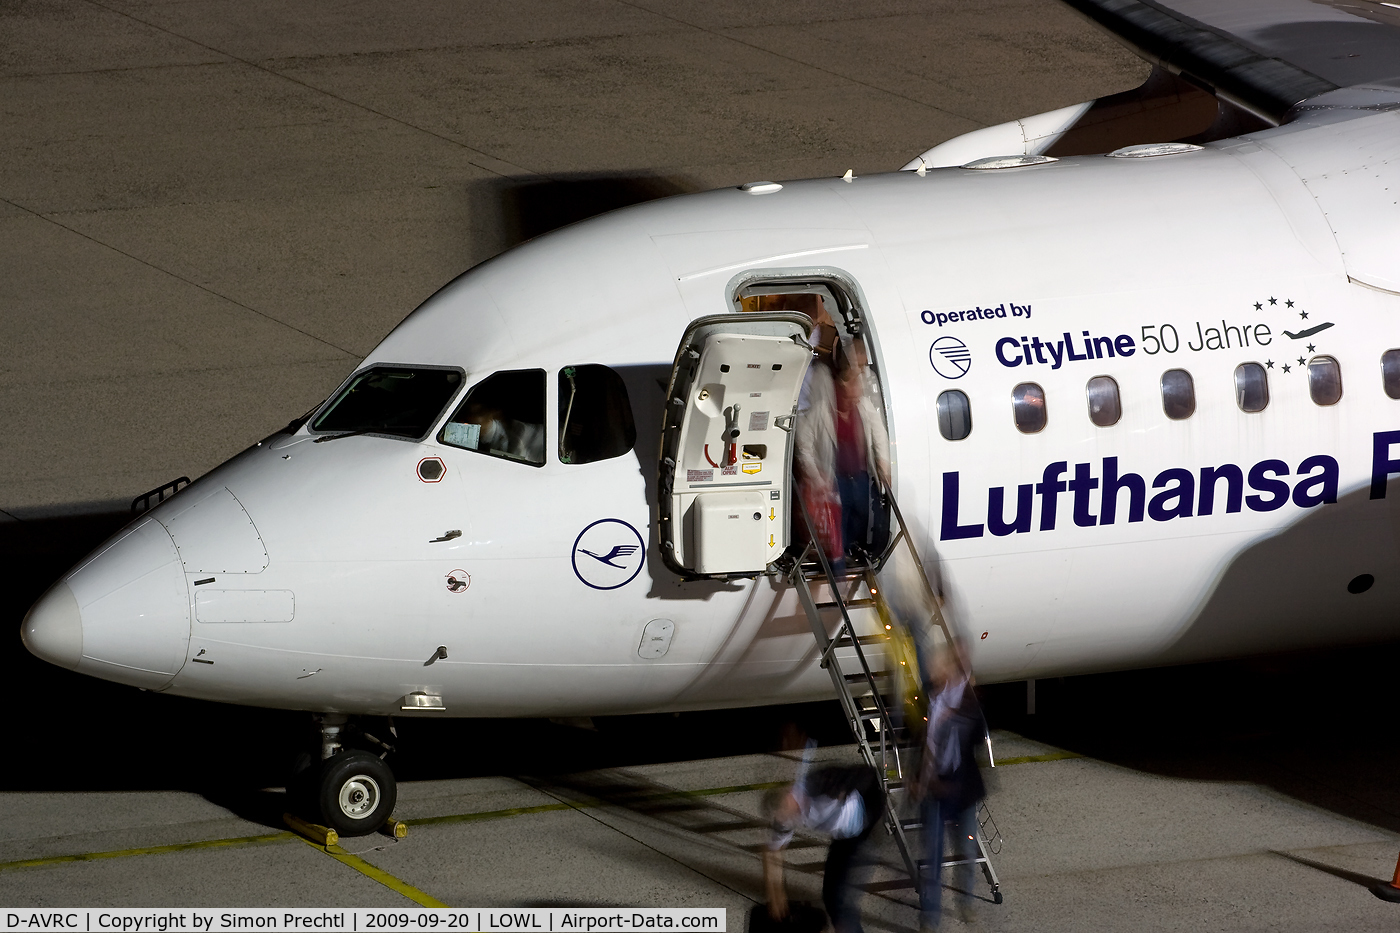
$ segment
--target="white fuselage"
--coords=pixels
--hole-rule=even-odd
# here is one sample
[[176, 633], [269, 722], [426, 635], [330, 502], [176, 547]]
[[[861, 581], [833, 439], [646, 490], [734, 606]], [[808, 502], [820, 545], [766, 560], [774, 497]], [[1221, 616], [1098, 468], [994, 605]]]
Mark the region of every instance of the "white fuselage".
[[[396, 714], [407, 693], [439, 695], [448, 716], [586, 715], [820, 699], [832, 693], [795, 595], [774, 577], [683, 583], [656, 555], [656, 449], [665, 385], [678, 338], [692, 318], [734, 310], [734, 281], [756, 272], [837, 276], [859, 290], [886, 402], [897, 494], [983, 682], [1132, 667], [1395, 635], [1400, 628], [1400, 569], [1393, 498], [1371, 499], [1377, 433], [1400, 429], [1400, 404], [1383, 391], [1380, 354], [1400, 344], [1400, 255], [1377, 247], [1369, 209], [1400, 187], [1394, 168], [1365, 169], [1400, 119], [1383, 113], [1336, 126], [1293, 127], [1180, 155], [1140, 159], [1079, 158], [1009, 171], [949, 170], [791, 183], [771, 195], [724, 190], [641, 205], [576, 225], [523, 245], [461, 276], [409, 316], [364, 362], [460, 367], [467, 375], [457, 396], [498, 370], [543, 369], [548, 375], [546, 465], [537, 468], [427, 441], [360, 435], [317, 444], [306, 428], [269, 437], [154, 509], [72, 571], [30, 615], [80, 614], [79, 672], [181, 695], [272, 707]], [[582, 465], [559, 462], [556, 382], [563, 366], [604, 363], [627, 379], [639, 435], [632, 454]], [[603, 589], [576, 568], [580, 534], [602, 520], [637, 529], [646, 557], [632, 579]], [[1029, 381], [1044, 389], [1048, 425], [1024, 435], [1012, 422], [1011, 389]], [[940, 436], [935, 400], [953, 388], [969, 397], [974, 429], [963, 441]], [[1310, 399], [1307, 360], [1320, 354], [1340, 363], [1343, 398], [1325, 407]], [[1101, 428], [1087, 416], [1086, 382], [1109, 375], [1121, 391], [1121, 419]], [[1234, 369], [1247, 361], [1267, 366], [1269, 404], [1256, 413], [1237, 406]], [[1164, 415], [1160, 379], [1170, 368], [1190, 372], [1196, 413], [1179, 421]], [[653, 619], [674, 623], [664, 656], [642, 657], [638, 646]], [[1110, 465], [1125, 486], [1107, 524], [1101, 488]], [[427, 456], [447, 467], [439, 482], [423, 482], [416, 467]], [[1223, 470], [1204, 515], [1202, 468]], [[1342, 170], [1353, 170], [1360, 192], [1327, 188]], [[934, 346], [967, 348], [965, 372]], [[1376, 581], [1360, 594], [1346, 587], [1364, 573]], [[988, 515], [992, 490], [1001, 490], [1002, 515]], [[1026, 484], [1031, 512], [1015, 522]]]

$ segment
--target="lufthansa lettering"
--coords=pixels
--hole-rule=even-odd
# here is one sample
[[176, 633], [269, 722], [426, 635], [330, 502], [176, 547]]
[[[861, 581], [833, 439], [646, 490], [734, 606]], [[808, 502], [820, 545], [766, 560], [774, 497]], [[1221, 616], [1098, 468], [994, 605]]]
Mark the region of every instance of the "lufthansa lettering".
[[[964, 508], [959, 472], [944, 472], [940, 540], [952, 540], [1055, 530], [1062, 521], [1061, 494], [1068, 494], [1068, 518], [1078, 527], [1151, 521], [1160, 522], [1248, 510], [1262, 512], [1276, 511], [1291, 502], [1299, 509], [1337, 502], [1340, 469], [1336, 458], [1321, 453], [1302, 460], [1293, 471], [1283, 459], [1264, 459], [1247, 468], [1229, 463], [1197, 469], [1165, 468], [1149, 481], [1146, 475], [1121, 469], [1118, 457], [1103, 457], [1095, 473], [1094, 464], [1058, 461], [1045, 466], [1039, 483], [1018, 484], [1010, 495], [1015, 505], [1008, 510], [1008, 487], [998, 486], [987, 489], [985, 520], [964, 522], [962, 517], [983, 518], [970, 503]], [[1388, 476], [1400, 472], [1400, 459], [1391, 458], [1391, 447], [1400, 446], [1400, 431], [1377, 433], [1374, 444], [1372, 498], [1383, 497]]]

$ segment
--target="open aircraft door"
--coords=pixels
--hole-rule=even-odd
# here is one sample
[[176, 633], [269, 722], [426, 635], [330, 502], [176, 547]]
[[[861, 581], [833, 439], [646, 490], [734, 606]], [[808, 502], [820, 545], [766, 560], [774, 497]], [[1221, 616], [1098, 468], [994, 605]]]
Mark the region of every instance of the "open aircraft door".
[[717, 314], [695, 320], [687, 328], [676, 355], [667, 396], [659, 478], [659, 536], [666, 565], [686, 577], [726, 577], [762, 573], [789, 545], [795, 422], [799, 394], [813, 353], [807, 340], [814, 323], [805, 315], [791, 311]]

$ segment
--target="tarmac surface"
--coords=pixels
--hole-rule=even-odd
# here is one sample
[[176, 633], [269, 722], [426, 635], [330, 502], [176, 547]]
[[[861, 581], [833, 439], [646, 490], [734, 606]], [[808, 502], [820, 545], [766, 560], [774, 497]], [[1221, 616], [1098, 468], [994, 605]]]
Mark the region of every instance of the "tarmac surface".
[[[889, 170], [949, 136], [1136, 86], [1147, 66], [1053, 0], [731, 3], [623, 2], [449, 3], [14, 0], [0, 5], [0, 551], [0, 631], [11, 631], [44, 587], [123, 522], [130, 497], [180, 475], [197, 476], [323, 399], [395, 323], [454, 275], [518, 242], [578, 218], [648, 198], [753, 180]], [[776, 737], [793, 720], [822, 740], [824, 757], [853, 759], [834, 704], [600, 720], [595, 731], [542, 722], [404, 722], [394, 760], [407, 839], [360, 838], [329, 854], [284, 831], [284, 767], [306, 741], [304, 717], [138, 693], [38, 663], [12, 638], [0, 639], [10, 754], [0, 774], [0, 906], [552, 906], [723, 906], [735, 931], [761, 893], [756, 812], [763, 788], [793, 775]], [[1365, 890], [1391, 874], [1400, 845], [1400, 746], [1387, 726], [1399, 648], [1386, 647], [1040, 683], [1038, 714], [1027, 716], [1018, 684], [986, 689], [999, 758], [989, 803], [1003, 839], [995, 861], [1007, 900], [977, 905], [983, 930], [1395, 930], [1400, 911]], [[888, 867], [877, 873], [864, 905], [871, 930], [916, 930], [912, 893]], [[793, 896], [818, 901], [820, 844], [794, 849]]]
[[[745, 930], [747, 910], [763, 898], [759, 849], [767, 833], [758, 812], [762, 793], [795, 773], [792, 753], [758, 752], [666, 761], [667, 753], [741, 750], [788, 717], [826, 738], [841, 737], [834, 703], [801, 707], [600, 721], [595, 732], [553, 724], [459, 724], [405, 735], [404, 781], [397, 816], [411, 824], [407, 838], [357, 837], [328, 852], [285, 831], [276, 821], [277, 788], [250, 794], [160, 787], [159, 749], [125, 775], [119, 765], [83, 776], [90, 790], [8, 793], [0, 798], [0, 903], [9, 906], [358, 906], [416, 910], [418, 905], [467, 907], [668, 906], [726, 907], [730, 930]], [[1383, 758], [1339, 741], [1346, 729], [1312, 742], [1290, 741], [1288, 728], [1241, 734], [1238, 723], [1201, 715], [1213, 704], [1204, 693], [1273, 683], [1280, 672], [1220, 665], [1144, 675], [1149, 684], [1110, 677], [1043, 684], [1042, 699], [1058, 709], [1016, 721], [1027, 732], [1079, 734], [1066, 748], [1000, 729], [994, 733], [999, 767], [988, 773], [1003, 904], [993, 904], [983, 877], [976, 879], [971, 923], [948, 917], [947, 929], [1022, 930], [1394, 930], [1396, 906], [1373, 898], [1365, 885], [1389, 876], [1400, 841], [1393, 742]], [[886, 839], [862, 906], [868, 929], [903, 933], [919, 928], [915, 900]], [[789, 849], [789, 884], [792, 898], [819, 903], [823, 840], [807, 837]], [[1328, 717], [1311, 717], [1305, 700], [1276, 710], [1315, 737]], [[988, 689], [993, 720], [1017, 720], [1008, 688]], [[1222, 709], [1251, 718], [1271, 703], [1252, 704], [1241, 694], [1222, 696]], [[144, 779], [145, 790], [97, 790], [108, 776]], [[824, 760], [853, 761], [853, 747], [834, 743], [819, 751]], [[1113, 739], [1123, 718], [1136, 719], [1149, 735]], [[1147, 696], [1165, 687], [1187, 701], [1155, 708]], [[1104, 703], [1133, 710], [1127, 718], [1093, 713]], [[430, 777], [441, 770], [481, 776]], [[1168, 724], [1184, 713], [1193, 726]]]
[[180, 475], [196, 477], [322, 401], [393, 326], [447, 281], [520, 240], [607, 209], [663, 195], [766, 179], [890, 171], [950, 136], [1137, 86], [1148, 67], [1055, 0], [709, 3], [538, 0], [532, 3], [224, 2], [217, 0], [15, 0], [0, 5], [0, 432], [0, 517], [32, 518], [130, 498]]

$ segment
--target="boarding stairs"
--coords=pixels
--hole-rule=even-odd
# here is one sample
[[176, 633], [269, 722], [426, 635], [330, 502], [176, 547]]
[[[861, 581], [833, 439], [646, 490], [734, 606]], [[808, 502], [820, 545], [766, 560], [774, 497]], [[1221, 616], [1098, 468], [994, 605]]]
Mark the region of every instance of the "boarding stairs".
[[[794, 496], [810, 540], [787, 574], [807, 616], [820, 651], [820, 665], [828, 671], [864, 761], [881, 773], [886, 794], [885, 826], [895, 842], [907, 872], [917, 891], [919, 872], [926, 865], [917, 855], [924, 851], [918, 808], [907, 793], [922, 750], [927, 702], [913, 638], [922, 637], [930, 650], [949, 650], [953, 640], [939, 600], [928, 579], [911, 535], [891, 493], [884, 497], [891, 518], [889, 541], [880, 553], [836, 575], [801, 496]], [[981, 868], [997, 904], [1004, 898], [990, 856], [999, 850], [1001, 836], [984, 802], [978, 813], [977, 854], [971, 859], [949, 852], [942, 861], [945, 868], [970, 862]], [[902, 597], [898, 613], [889, 596], [900, 589]], [[912, 601], [908, 591], [913, 582], [923, 591]], [[989, 735], [986, 740], [989, 762], [994, 768]]]

